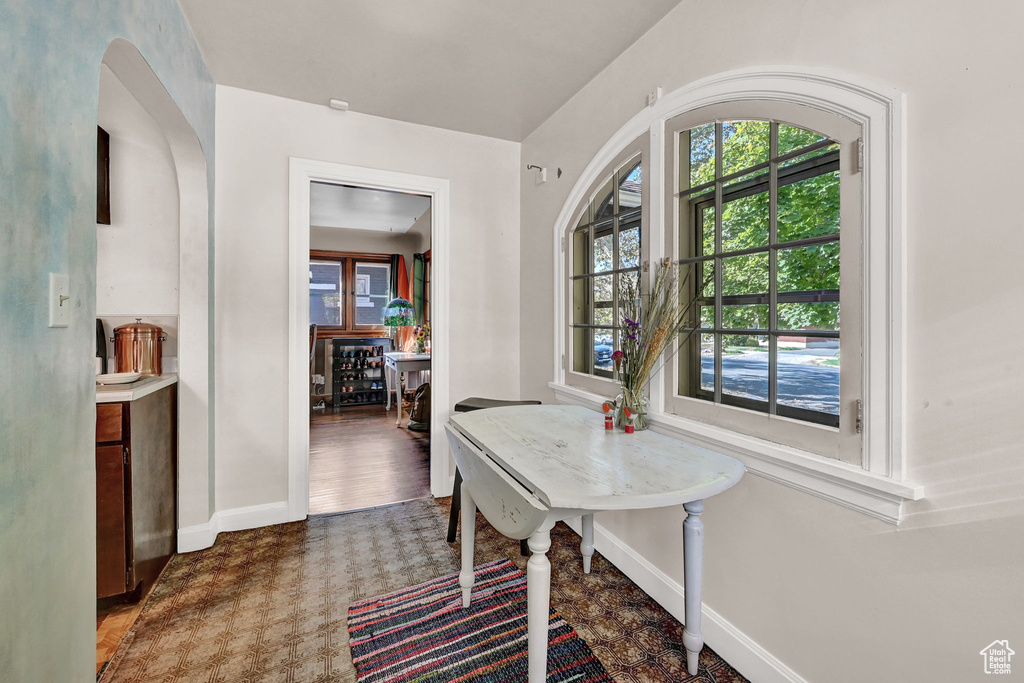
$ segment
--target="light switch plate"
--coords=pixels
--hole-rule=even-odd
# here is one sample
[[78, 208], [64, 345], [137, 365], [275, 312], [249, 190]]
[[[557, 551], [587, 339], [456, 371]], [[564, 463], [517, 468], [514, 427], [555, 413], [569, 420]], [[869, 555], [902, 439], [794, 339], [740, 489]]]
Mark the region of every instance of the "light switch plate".
[[49, 327], [53, 328], [60, 327], [68, 327], [70, 316], [71, 303], [69, 289], [69, 277], [65, 274], [49, 273]]

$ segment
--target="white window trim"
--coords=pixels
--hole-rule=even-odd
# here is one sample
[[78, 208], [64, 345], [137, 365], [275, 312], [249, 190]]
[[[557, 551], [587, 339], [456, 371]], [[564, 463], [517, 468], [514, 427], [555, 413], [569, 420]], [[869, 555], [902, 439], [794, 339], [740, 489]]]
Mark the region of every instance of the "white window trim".
[[[606, 182], [633, 160], [639, 157], [646, 167], [650, 144], [645, 132], [625, 145], [622, 149], [618, 150], [614, 158], [585, 193], [587, 207], [591, 204]], [[562, 349], [565, 360], [565, 377], [570, 377], [573, 385], [601, 391], [605, 387], [615, 395], [618, 391], [618, 384], [611, 378], [580, 372], [573, 369], [572, 339], [569, 332], [564, 338], [566, 343]], [[578, 205], [573, 212], [570, 228], [564, 234], [562, 243], [563, 273], [570, 267], [567, 259], [571, 256], [572, 242], [576, 225], [582, 212]], [[652, 225], [645, 209], [642, 213], [640, 264], [646, 263], [649, 257], [649, 235]], [[649, 195], [652, 187], [651, 182], [645, 175], [642, 182], [642, 196]], [[563, 304], [572, 297], [572, 289], [563, 292]], [[567, 319], [562, 324], [572, 328]]]
[[[665, 383], [660, 372], [651, 383], [651, 423], [658, 429], [738, 457], [753, 472], [893, 523], [899, 523], [902, 501], [923, 498], [923, 487], [905, 482], [905, 289], [905, 95], [896, 89], [833, 70], [784, 67], [751, 67], [714, 75], [678, 89], [638, 113], [608, 140], [577, 180], [553, 227], [554, 279], [554, 389], [559, 400], [589, 404], [596, 395], [568, 386], [561, 358], [565, 345], [564, 289], [567, 276], [560, 242], [576, 209], [585, 198], [585, 192], [627, 143], [650, 130], [648, 169], [652, 197], [659, 197], [665, 186], [664, 127], [668, 119], [700, 107], [723, 102], [749, 100], [775, 100], [807, 105], [851, 119], [862, 127], [864, 289], [862, 293], [863, 319], [864, 456], [861, 468], [663, 412]], [[664, 202], [650, 201], [649, 254], [664, 254]]]

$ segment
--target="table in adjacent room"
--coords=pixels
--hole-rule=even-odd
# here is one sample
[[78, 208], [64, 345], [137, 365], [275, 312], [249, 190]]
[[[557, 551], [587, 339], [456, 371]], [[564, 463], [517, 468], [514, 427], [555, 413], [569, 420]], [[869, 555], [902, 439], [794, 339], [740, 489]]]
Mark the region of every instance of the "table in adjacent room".
[[403, 372], [430, 370], [430, 353], [423, 354], [399, 352], [389, 352], [384, 354], [384, 371], [387, 397], [385, 406], [385, 410], [390, 410], [391, 404], [391, 392], [396, 391], [397, 397], [398, 414], [395, 425], [400, 427], [403, 407], [401, 376]]

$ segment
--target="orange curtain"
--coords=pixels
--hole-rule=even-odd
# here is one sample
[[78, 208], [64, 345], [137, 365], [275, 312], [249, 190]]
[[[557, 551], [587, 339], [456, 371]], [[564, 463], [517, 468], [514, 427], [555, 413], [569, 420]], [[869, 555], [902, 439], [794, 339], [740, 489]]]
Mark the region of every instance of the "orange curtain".
[[[412, 295], [409, 277], [405, 261], [404, 256], [398, 255], [398, 295], [408, 301], [412, 302]], [[412, 327], [403, 327], [397, 329], [396, 340], [396, 346], [398, 350], [407, 352], [413, 350], [414, 344], [414, 335]]]

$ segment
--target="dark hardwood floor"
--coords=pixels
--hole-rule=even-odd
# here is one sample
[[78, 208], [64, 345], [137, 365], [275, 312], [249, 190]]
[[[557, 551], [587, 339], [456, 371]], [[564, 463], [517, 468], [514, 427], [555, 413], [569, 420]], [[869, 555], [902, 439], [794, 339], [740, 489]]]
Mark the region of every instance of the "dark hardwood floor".
[[395, 406], [387, 413], [381, 405], [330, 408], [313, 412], [310, 421], [310, 514], [324, 514], [365, 508], [429, 496], [429, 434], [395, 427]]

